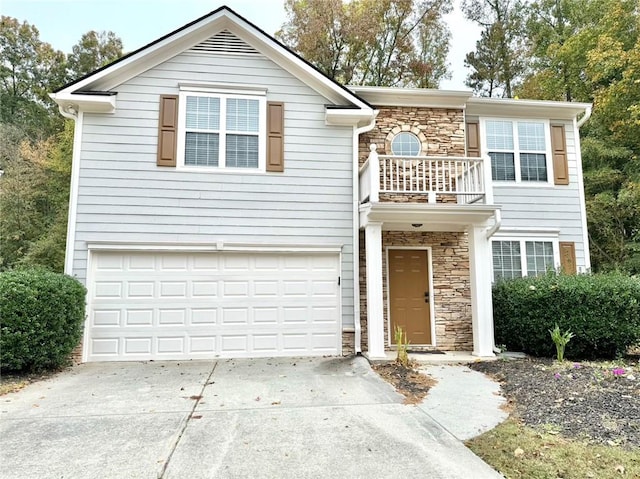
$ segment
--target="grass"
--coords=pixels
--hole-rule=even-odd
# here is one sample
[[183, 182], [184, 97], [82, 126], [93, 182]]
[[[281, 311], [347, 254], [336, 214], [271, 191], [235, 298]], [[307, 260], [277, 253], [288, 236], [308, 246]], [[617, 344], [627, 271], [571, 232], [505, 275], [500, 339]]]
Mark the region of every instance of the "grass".
[[509, 479], [607, 479], [640, 478], [640, 448], [626, 449], [613, 446], [605, 446], [589, 444], [578, 440], [570, 440], [562, 437], [552, 428], [537, 430], [523, 425], [511, 416], [507, 421], [490, 431], [467, 442], [467, 446], [482, 459]]

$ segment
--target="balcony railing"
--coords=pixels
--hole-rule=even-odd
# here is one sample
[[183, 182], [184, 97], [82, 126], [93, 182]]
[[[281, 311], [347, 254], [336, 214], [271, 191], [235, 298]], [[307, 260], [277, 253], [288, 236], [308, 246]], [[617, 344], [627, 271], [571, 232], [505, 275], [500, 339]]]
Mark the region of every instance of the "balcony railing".
[[369, 157], [360, 169], [360, 202], [371, 201], [406, 201], [401, 195], [412, 195], [409, 200], [419, 201], [423, 198], [429, 203], [441, 202], [462, 204], [481, 203], [493, 203], [492, 195], [490, 161], [488, 157], [481, 158], [459, 157], [403, 157], [377, 154], [376, 145], [371, 144]]

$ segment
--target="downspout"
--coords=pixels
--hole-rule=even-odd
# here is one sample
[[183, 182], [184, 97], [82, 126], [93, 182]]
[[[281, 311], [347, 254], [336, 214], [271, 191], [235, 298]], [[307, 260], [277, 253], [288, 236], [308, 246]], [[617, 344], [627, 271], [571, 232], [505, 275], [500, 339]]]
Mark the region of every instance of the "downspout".
[[376, 118], [379, 112], [378, 110], [374, 110], [372, 120], [367, 124], [359, 128], [354, 127], [353, 132], [353, 170], [352, 177], [353, 205], [353, 264], [354, 304], [354, 330], [355, 334], [354, 341], [354, 351], [356, 355], [361, 354], [360, 294], [359, 235], [359, 208], [360, 204], [359, 199], [359, 136], [362, 134], [372, 130], [375, 126]]

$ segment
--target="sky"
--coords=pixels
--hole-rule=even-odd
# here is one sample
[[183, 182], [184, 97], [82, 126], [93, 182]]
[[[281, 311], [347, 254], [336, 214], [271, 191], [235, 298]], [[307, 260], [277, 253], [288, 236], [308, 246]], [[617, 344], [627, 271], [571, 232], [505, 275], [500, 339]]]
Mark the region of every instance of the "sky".
[[[49, 43], [56, 49], [69, 53], [73, 45], [78, 42], [83, 34], [91, 30], [102, 31], [112, 31], [123, 40], [125, 52], [132, 51], [223, 5], [228, 6], [268, 33], [274, 34], [285, 21], [284, 0], [0, 0], [0, 13], [34, 25], [38, 28], [41, 40]], [[466, 73], [463, 63], [465, 54], [473, 50], [480, 33], [479, 28], [464, 19], [457, 5], [460, 0], [455, 0], [456, 6], [455, 11], [446, 17], [452, 31], [451, 46], [448, 60], [453, 74], [452, 79], [441, 82], [441, 89], [467, 89], [464, 84]]]

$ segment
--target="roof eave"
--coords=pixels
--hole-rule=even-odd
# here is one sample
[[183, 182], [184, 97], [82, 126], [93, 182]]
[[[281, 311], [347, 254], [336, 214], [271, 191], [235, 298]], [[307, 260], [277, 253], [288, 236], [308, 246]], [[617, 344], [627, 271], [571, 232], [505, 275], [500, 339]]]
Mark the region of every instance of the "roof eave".
[[505, 99], [493, 98], [479, 98], [475, 97], [468, 100], [466, 111], [468, 115], [487, 116], [497, 116], [518, 117], [537, 118], [560, 119], [571, 120], [590, 109], [592, 105], [589, 103], [565, 102], [538, 100]]
[[176, 55], [211, 36], [213, 32], [226, 28], [242, 37], [250, 36], [250, 43], [256, 44], [266, 56], [336, 103], [349, 102], [362, 109], [373, 109], [366, 101], [322, 73], [305, 60], [246, 19], [227, 7], [222, 7], [206, 15], [106, 66], [83, 78], [60, 89], [56, 93], [72, 93], [82, 90], [109, 90], [150, 68]]
[[472, 95], [471, 91], [463, 90], [459, 91], [430, 89], [409, 88], [376, 87], [366, 86], [348, 86], [349, 89], [372, 104], [379, 106], [421, 107], [444, 108], [451, 108], [464, 109], [468, 100]]
[[102, 94], [98, 95], [77, 93], [57, 92], [49, 95], [58, 105], [61, 113], [69, 113], [73, 115], [81, 111], [87, 113], [114, 113], [117, 105], [117, 96], [112, 94], [108, 95]]

